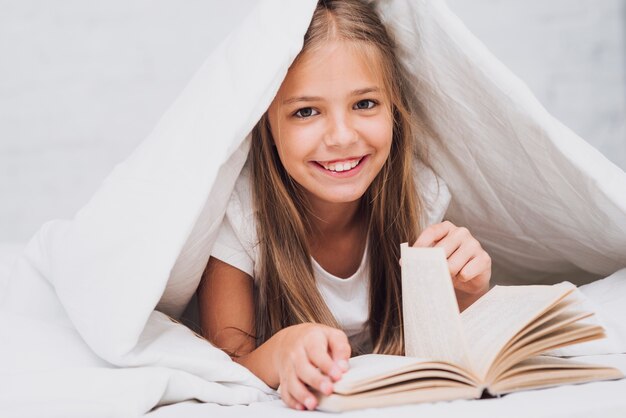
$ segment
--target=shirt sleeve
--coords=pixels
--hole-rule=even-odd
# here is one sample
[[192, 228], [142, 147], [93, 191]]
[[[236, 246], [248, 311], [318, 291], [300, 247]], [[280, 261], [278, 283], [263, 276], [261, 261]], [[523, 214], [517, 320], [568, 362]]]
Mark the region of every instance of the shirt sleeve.
[[230, 218], [227, 214], [224, 218], [220, 227], [217, 238], [212, 249], [211, 256], [238, 269], [252, 277], [254, 276], [254, 262], [246, 250], [244, 245], [235, 232]]

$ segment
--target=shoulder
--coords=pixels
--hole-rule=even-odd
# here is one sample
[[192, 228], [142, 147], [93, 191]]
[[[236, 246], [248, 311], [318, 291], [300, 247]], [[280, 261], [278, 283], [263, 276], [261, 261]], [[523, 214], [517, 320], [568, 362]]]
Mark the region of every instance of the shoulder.
[[442, 221], [450, 203], [451, 199], [451, 194], [444, 180], [440, 177], [428, 166], [418, 159], [415, 159], [413, 167], [414, 173], [415, 184], [417, 192], [420, 196], [424, 206], [423, 215], [423, 227]]
[[251, 177], [249, 168], [247, 163], [239, 176], [229, 198], [225, 215], [212, 249], [212, 256], [243, 271], [251, 276], [255, 277], [258, 255], [258, 242], [256, 228], [256, 217], [254, 210]]
[[248, 163], [246, 163], [243, 168], [236, 182], [228, 203], [225, 216], [230, 222], [235, 233], [245, 248], [257, 245], [256, 222], [256, 216], [253, 201], [252, 184], [251, 171]]
[[243, 167], [236, 181], [228, 202], [227, 209], [227, 214], [234, 215], [240, 217], [249, 217], [253, 215], [253, 206], [252, 183], [251, 172], [248, 161]]

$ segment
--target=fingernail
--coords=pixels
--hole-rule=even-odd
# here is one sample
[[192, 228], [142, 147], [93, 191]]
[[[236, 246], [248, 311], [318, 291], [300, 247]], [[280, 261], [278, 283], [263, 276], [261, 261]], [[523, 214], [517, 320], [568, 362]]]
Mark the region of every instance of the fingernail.
[[315, 398], [311, 397], [310, 397], [305, 400], [305, 405], [307, 409], [311, 410], [315, 409], [316, 403], [316, 402]]
[[349, 366], [348, 362], [345, 360], [339, 360], [337, 363], [338, 367], [344, 372], [348, 370]]
[[332, 385], [330, 381], [326, 380], [324, 380], [320, 386], [320, 391], [326, 395], [330, 395], [332, 392]]
[[342, 371], [337, 365], [335, 365], [331, 368], [330, 372], [330, 376], [335, 380], [338, 380], [340, 377], [341, 379]]

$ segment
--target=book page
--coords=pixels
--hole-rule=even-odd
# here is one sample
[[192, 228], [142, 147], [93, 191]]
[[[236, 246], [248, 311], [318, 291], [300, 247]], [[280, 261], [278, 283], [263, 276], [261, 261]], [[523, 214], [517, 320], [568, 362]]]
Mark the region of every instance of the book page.
[[350, 391], [353, 386], [360, 383], [382, 378], [400, 370], [409, 369], [413, 364], [417, 370], [417, 365], [429, 362], [425, 359], [410, 358], [403, 356], [376, 354], [367, 354], [354, 357], [349, 360], [349, 369], [335, 385], [335, 392], [340, 393]]
[[334, 393], [346, 395], [352, 393], [384, 387], [397, 383], [406, 383], [417, 379], [428, 380], [444, 379], [472, 386], [478, 384], [477, 379], [465, 370], [450, 364], [412, 357], [378, 354], [367, 354], [351, 358], [349, 362], [350, 366], [348, 370], [334, 386]]
[[623, 373], [615, 368], [546, 356], [535, 356], [519, 363], [502, 375], [500, 379], [489, 388], [489, 392], [494, 395], [529, 389], [554, 386], [569, 383], [580, 383], [599, 380], [619, 379], [624, 377]]
[[605, 334], [601, 326], [579, 323], [573, 323], [564, 326], [559, 329], [533, 341], [531, 341], [497, 360], [489, 369], [487, 380], [489, 385], [498, 380], [501, 375], [506, 373], [511, 368], [521, 361], [533, 356], [554, 348], [565, 346], [595, 339], [604, 338]]
[[[586, 318], [592, 315], [592, 313], [586, 312], [580, 312], [569, 307], [571, 310], [562, 311], [555, 315], [547, 321], [543, 321], [543, 317], [533, 322], [514, 338], [513, 343], [507, 345], [504, 351], [500, 353], [500, 357], [505, 356], [527, 345], [532, 342], [545, 337], [548, 334], [562, 329], [568, 325]], [[550, 313], [555, 311], [551, 308]]]
[[402, 243], [401, 249], [402, 265], [402, 287], [405, 351], [407, 356], [443, 361], [458, 365], [470, 370], [468, 359], [465, 339], [453, 286], [443, 248], [414, 248]]
[[523, 328], [573, 291], [576, 287], [570, 283], [564, 282], [551, 286], [542, 285], [520, 286], [496, 286], [471, 306], [463, 312], [461, 316], [463, 327], [469, 337], [469, 349], [473, 369], [480, 378], [484, 379], [490, 367], [503, 347]]
[[322, 397], [319, 401], [318, 410], [329, 412], [342, 412], [356, 409], [375, 408], [390, 406], [410, 404], [425, 402], [436, 402], [440, 401], [478, 398], [481, 394], [481, 389], [464, 385], [441, 387], [436, 385], [432, 385], [425, 387], [419, 383], [403, 386], [399, 388], [394, 393], [388, 390], [384, 390], [374, 396], [367, 392], [360, 394], [346, 396], [335, 394], [326, 397]]

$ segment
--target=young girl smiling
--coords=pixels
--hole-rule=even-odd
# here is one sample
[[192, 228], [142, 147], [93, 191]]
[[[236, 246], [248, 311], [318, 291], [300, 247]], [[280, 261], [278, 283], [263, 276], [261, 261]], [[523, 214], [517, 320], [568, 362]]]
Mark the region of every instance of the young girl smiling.
[[487, 291], [491, 273], [491, 259], [466, 229], [441, 220], [446, 203], [443, 192], [436, 199], [422, 180], [432, 174], [424, 162], [424, 122], [419, 122], [419, 106], [413, 102], [391, 38], [370, 2], [355, 0], [321, 0], [305, 36], [303, 49], [292, 65], [270, 107], [253, 131], [249, 162], [239, 178], [198, 292], [203, 335], [272, 387], [279, 386], [284, 403], [295, 409], [315, 409], [317, 402], [312, 389], [330, 395], [334, 384], [347, 369], [351, 352], [403, 353], [402, 306], [399, 254], [400, 243], [409, 241], [416, 246], [439, 246], [445, 251], [461, 311]]

